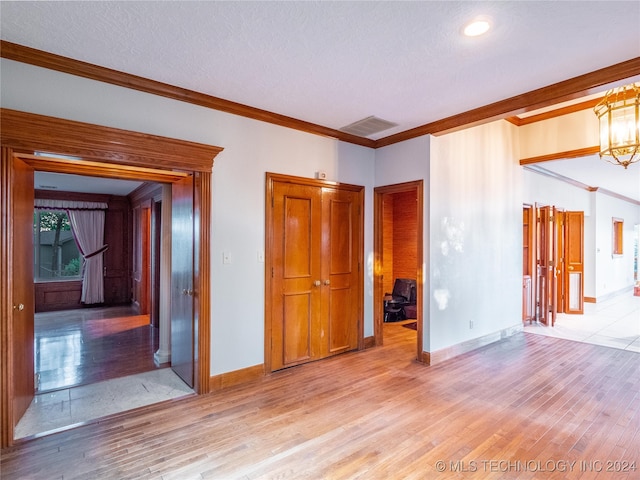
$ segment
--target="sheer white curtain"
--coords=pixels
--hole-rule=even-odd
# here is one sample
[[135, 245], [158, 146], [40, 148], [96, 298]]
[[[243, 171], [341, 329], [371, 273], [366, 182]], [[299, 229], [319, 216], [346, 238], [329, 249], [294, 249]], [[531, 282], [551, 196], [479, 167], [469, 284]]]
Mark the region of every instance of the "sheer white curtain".
[[104, 210], [70, 210], [67, 213], [73, 233], [80, 252], [84, 259], [81, 302], [85, 304], [95, 304], [104, 302], [103, 259], [103, 254], [107, 247], [104, 243], [104, 228], [105, 214]]

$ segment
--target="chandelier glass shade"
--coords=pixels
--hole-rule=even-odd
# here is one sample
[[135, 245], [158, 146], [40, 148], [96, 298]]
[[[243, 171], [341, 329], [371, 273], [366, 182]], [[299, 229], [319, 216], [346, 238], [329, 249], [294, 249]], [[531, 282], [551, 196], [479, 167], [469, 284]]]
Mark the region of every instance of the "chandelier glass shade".
[[600, 157], [614, 164], [622, 166], [626, 169], [630, 164], [640, 160], [640, 84], [635, 83], [608, 91], [602, 100], [594, 109], [599, 121], [600, 151]]

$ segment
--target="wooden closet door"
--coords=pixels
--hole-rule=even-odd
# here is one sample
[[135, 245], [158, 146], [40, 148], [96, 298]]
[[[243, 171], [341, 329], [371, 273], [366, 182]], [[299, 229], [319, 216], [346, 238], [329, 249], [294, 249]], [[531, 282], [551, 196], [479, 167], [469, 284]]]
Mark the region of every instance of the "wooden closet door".
[[361, 261], [362, 223], [361, 213], [362, 187], [330, 185], [316, 181], [289, 177], [274, 180], [268, 175], [268, 199], [270, 211], [267, 217], [267, 242], [270, 274], [267, 278], [267, 293], [266, 349], [269, 353], [266, 363], [269, 370], [276, 370], [323, 358], [358, 348], [360, 319], [362, 306], [360, 265]]
[[351, 191], [324, 188], [323, 193], [323, 240], [322, 287], [322, 305], [327, 311], [322, 317], [326, 319], [327, 341], [322, 344], [326, 349], [323, 356], [336, 354], [357, 348], [358, 304], [358, 248], [359, 214], [358, 195]]
[[275, 182], [272, 196], [273, 219], [272, 230], [273, 234], [272, 309], [272, 340], [271, 344], [272, 360], [272, 369], [276, 370], [320, 358], [325, 350], [322, 345], [323, 332], [322, 321], [323, 308], [322, 303], [323, 284], [321, 280], [322, 240], [322, 226], [321, 191], [318, 187]]

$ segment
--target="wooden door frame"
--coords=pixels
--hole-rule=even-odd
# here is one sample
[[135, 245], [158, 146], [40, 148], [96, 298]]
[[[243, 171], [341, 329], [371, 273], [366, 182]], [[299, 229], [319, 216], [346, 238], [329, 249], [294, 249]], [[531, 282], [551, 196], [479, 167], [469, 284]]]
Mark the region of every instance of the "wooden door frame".
[[422, 363], [426, 363], [423, 353], [423, 330], [424, 326], [423, 319], [423, 254], [424, 180], [418, 180], [409, 182], [378, 187], [374, 188], [374, 246], [373, 283], [374, 341], [376, 346], [381, 346], [383, 342], [383, 317], [384, 313], [383, 300], [382, 262], [383, 236], [383, 198], [385, 194], [401, 193], [415, 191], [417, 200], [416, 224], [417, 234], [416, 296], [417, 306], [417, 347], [416, 360]]
[[[141, 180], [170, 183], [189, 174], [194, 175], [194, 224], [196, 233], [195, 246], [194, 291], [201, 293], [194, 296], [194, 311], [197, 316], [195, 327], [196, 340], [195, 345], [196, 393], [208, 393], [210, 386], [210, 259], [211, 241], [210, 237], [211, 219], [211, 173], [215, 157], [223, 148], [197, 143], [6, 109], [0, 109], [1, 122], [0, 141], [3, 155], [0, 170], [0, 305], [0, 449], [12, 445], [14, 440], [12, 374], [12, 313], [13, 297], [11, 284], [14, 268], [20, 268], [12, 263], [11, 213], [13, 205], [13, 192], [10, 180], [13, 172], [13, 159], [16, 154], [37, 170], [112, 178]], [[76, 157], [83, 160], [72, 162], [34, 157], [34, 152], [48, 152]]]
[[355, 185], [267, 172], [266, 176], [265, 197], [265, 291], [264, 314], [265, 321], [264, 340], [264, 371], [266, 375], [272, 372], [271, 344], [272, 340], [272, 323], [271, 300], [274, 293], [271, 273], [276, 260], [273, 254], [274, 243], [273, 232], [273, 206], [274, 183], [279, 182], [307, 186], [339, 188], [355, 192], [358, 196], [359, 219], [358, 258], [359, 271], [358, 276], [358, 287], [356, 295], [358, 306], [358, 350], [364, 349], [364, 327], [363, 323], [364, 295], [364, 187]]

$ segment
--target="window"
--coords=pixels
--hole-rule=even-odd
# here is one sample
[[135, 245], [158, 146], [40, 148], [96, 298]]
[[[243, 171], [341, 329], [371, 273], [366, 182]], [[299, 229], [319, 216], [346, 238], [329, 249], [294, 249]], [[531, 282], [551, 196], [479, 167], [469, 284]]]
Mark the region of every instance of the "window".
[[45, 210], [35, 209], [34, 214], [34, 281], [63, 280], [77, 280], [81, 278], [81, 257], [76, 244], [67, 215], [64, 211], [56, 210]]
[[623, 220], [618, 218], [613, 218], [612, 254], [617, 255], [623, 255]]

